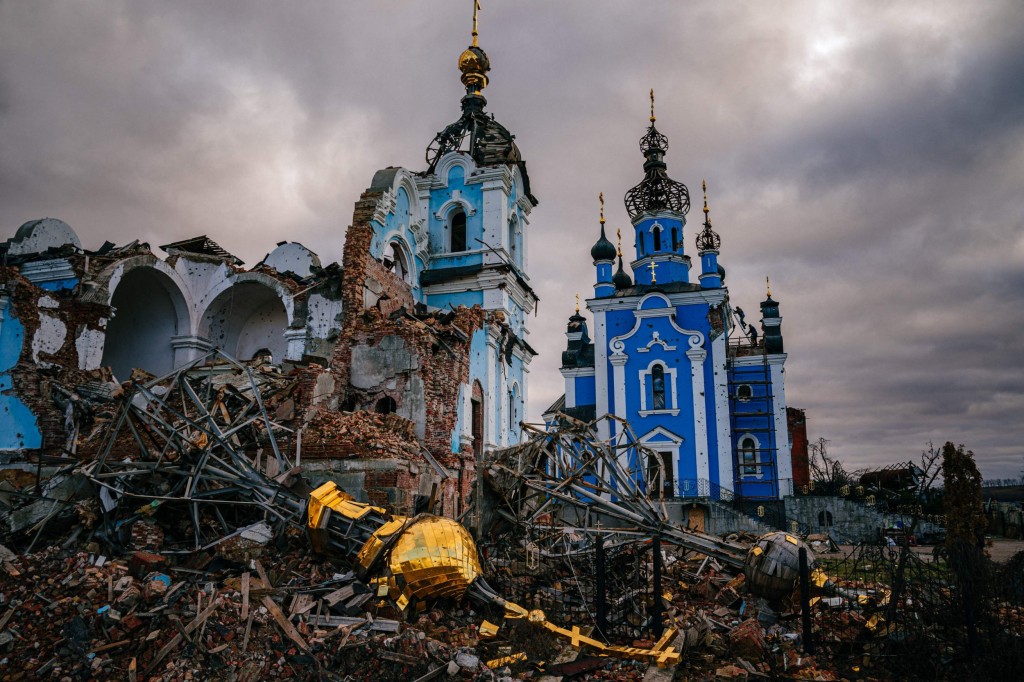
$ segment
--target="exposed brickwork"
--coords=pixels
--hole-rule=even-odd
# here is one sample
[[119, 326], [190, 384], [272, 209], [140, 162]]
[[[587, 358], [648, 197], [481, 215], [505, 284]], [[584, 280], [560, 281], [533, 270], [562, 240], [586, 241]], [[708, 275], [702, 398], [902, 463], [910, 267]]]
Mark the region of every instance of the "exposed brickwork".
[[[24, 328], [24, 337], [18, 363], [10, 370], [15, 395], [36, 415], [37, 423], [42, 435], [42, 451], [46, 454], [63, 454], [67, 436], [64, 426], [64, 410], [55, 398], [64, 403], [63, 396], [54, 387], [72, 388], [90, 381], [110, 379], [109, 373], [101, 370], [85, 371], [79, 369], [79, 358], [76, 340], [85, 329], [104, 330], [102, 320], [111, 318], [111, 307], [101, 304], [84, 302], [75, 298], [72, 290], [50, 291], [41, 289], [24, 278], [12, 267], [1, 267], [0, 280], [6, 283], [14, 315]], [[51, 352], [39, 351], [38, 364], [33, 356], [33, 341], [45, 315], [59, 321], [66, 329], [61, 346]], [[42, 299], [47, 300], [47, 307], [39, 307]]]
[[798, 488], [809, 484], [810, 477], [809, 470], [808, 443], [806, 419], [806, 415], [804, 410], [791, 407], [786, 407], [787, 424], [791, 441], [791, 455], [793, 482], [794, 486]]

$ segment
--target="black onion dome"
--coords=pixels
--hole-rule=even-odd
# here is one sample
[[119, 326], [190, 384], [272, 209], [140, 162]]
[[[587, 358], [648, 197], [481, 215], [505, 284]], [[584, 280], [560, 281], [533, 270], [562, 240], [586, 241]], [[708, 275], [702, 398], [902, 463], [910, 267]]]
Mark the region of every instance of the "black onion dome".
[[624, 270], [621, 255], [618, 260], [618, 268], [613, 277], [613, 283], [618, 291], [624, 289], [631, 287], [633, 284], [631, 277]]
[[640, 140], [640, 148], [642, 153], [646, 156], [652, 151], [666, 152], [669, 148], [667, 136], [657, 131], [656, 127], [652, 124], [648, 129], [646, 134]]
[[604, 225], [602, 222], [600, 237], [591, 250], [591, 255], [594, 262], [605, 261], [613, 261], [617, 253], [616, 247], [606, 238]]
[[663, 156], [669, 147], [667, 137], [658, 131], [652, 123], [640, 141], [640, 147], [646, 158], [644, 165], [645, 177], [641, 182], [626, 193], [624, 201], [628, 213], [633, 221], [645, 213], [664, 210], [685, 214], [689, 212], [690, 202], [688, 188], [683, 184], [668, 177]]
[[711, 228], [710, 224], [705, 224], [705, 229], [696, 237], [696, 245], [698, 252], [713, 251], [719, 251], [721, 244], [721, 237]]

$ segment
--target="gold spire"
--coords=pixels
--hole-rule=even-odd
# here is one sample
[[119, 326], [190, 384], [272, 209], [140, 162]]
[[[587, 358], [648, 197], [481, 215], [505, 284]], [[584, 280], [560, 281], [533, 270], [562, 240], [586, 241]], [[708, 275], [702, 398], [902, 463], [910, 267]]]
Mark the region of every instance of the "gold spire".
[[480, 9], [479, 0], [473, 0], [474, 5], [473, 14], [472, 44], [459, 55], [458, 66], [462, 74], [461, 80], [467, 89], [467, 94], [479, 95], [489, 82], [486, 75], [490, 68], [489, 59], [482, 49], [478, 46], [478, 13]]
[[654, 107], [655, 103], [655, 99], [653, 87], [650, 91], [650, 122], [653, 124], [656, 120]]
[[578, 292], [577, 292], [575, 297], [576, 301], [575, 306], [575, 311], [577, 315], [579, 314], [580, 310], [579, 301], [580, 297]]
[[618, 248], [617, 246], [618, 257], [620, 258], [622, 257], [621, 242], [621, 228], [617, 228], [617, 236]]
[[605, 225], [604, 208], [604, 203], [603, 192], [599, 193], [600, 211], [600, 221], [601, 225]]
[[771, 298], [772, 294], [771, 289], [770, 280], [768, 276], [766, 276], [767, 298]]
[[473, 19], [472, 42], [472, 46], [477, 47], [478, 45], [478, 11], [481, 9], [479, 0], [473, 0], [474, 7], [473, 10]]
[[705, 215], [705, 221], [706, 225], [711, 226], [711, 220], [709, 214], [709, 208], [707, 194], [707, 186], [706, 179], [702, 180], [703, 199], [704, 203], [703, 206], [703, 211]]

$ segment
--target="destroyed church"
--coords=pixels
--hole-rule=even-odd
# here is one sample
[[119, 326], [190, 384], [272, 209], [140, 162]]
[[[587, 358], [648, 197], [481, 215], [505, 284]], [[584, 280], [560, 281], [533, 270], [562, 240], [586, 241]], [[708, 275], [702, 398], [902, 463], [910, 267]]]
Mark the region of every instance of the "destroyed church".
[[[290, 432], [287, 448], [313, 482], [333, 480], [359, 500], [407, 513], [429, 508], [455, 518], [465, 512], [485, 453], [520, 443], [533, 356], [526, 320], [538, 302], [527, 272], [527, 230], [536, 199], [515, 137], [486, 111], [489, 59], [474, 39], [457, 62], [465, 89], [459, 119], [439, 132], [427, 148], [425, 170], [388, 167], [377, 172], [356, 204], [340, 263], [325, 265], [300, 243], [282, 242], [251, 269], [206, 235], [162, 245], [165, 258], [141, 242], [86, 249], [70, 225], [53, 217], [28, 221], [0, 249], [0, 458], [13, 467], [93, 456], [127, 382], [156, 379], [215, 350], [283, 378], [261, 407]], [[653, 93], [651, 123], [642, 141], [644, 179], [625, 196], [637, 254], [625, 270], [622, 251], [606, 238], [602, 211], [601, 236], [590, 252], [596, 269], [591, 328], [578, 312], [568, 321], [568, 347], [561, 356], [566, 395], [545, 413], [545, 421], [593, 420], [607, 413], [629, 422], [643, 444], [662, 455], [659, 467], [642, 472], [649, 493], [704, 504], [732, 499], [779, 500], [792, 488], [779, 309], [771, 295], [761, 304], [763, 339], [731, 303], [718, 259], [721, 242], [707, 214], [695, 242], [701, 268], [692, 274], [685, 224], [690, 197], [686, 186], [669, 178], [664, 160], [668, 139], [654, 128]], [[599, 420], [600, 438], [618, 438], [614, 420]], [[696, 505], [690, 504], [689, 523], [702, 529]]]

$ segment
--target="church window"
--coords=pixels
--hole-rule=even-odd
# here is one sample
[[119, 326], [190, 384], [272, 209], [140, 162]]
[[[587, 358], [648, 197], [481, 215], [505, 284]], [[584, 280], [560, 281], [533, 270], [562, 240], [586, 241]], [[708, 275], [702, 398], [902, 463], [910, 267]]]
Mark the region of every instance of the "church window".
[[466, 251], [467, 247], [467, 230], [466, 215], [463, 211], [459, 210], [452, 215], [450, 225], [450, 252], [459, 252]]
[[484, 399], [482, 386], [478, 381], [474, 381], [471, 397], [471, 434], [473, 441], [473, 452], [476, 457], [480, 457], [483, 453], [484, 431]]
[[509, 221], [508, 226], [508, 250], [512, 263], [517, 267], [522, 267], [520, 252], [520, 236], [519, 223], [516, 216], [512, 216]]
[[747, 476], [757, 475], [758, 471], [757, 460], [757, 442], [752, 436], [746, 436], [740, 442], [740, 457], [742, 466], [741, 469], [742, 475]]
[[738, 400], [742, 402], [746, 402], [751, 399], [753, 395], [753, 391], [751, 386], [747, 384], [743, 384], [738, 387], [737, 392], [737, 396]]
[[833, 516], [831, 512], [827, 510], [821, 510], [818, 515], [818, 525], [821, 527], [829, 527], [833, 526]]
[[671, 231], [672, 249], [673, 252], [677, 251], [678, 247], [678, 235], [677, 228], [673, 227]]
[[403, 281], [409, 282], [409, 270], [407, 266], [403, 250], [398, 243], [391, 241], [385, 248], [382, 258], [383, 265]]
[[654, 246], [654, 251], [659, 251], [661, 248], [661, 229], [655, 226], [652, 231]]
[[652, 388], [652, 410], [662, 410], [666, 408], [665, 393], [665, 384], [664, 367], [658, 364], [653, 367], [651, 372]]

